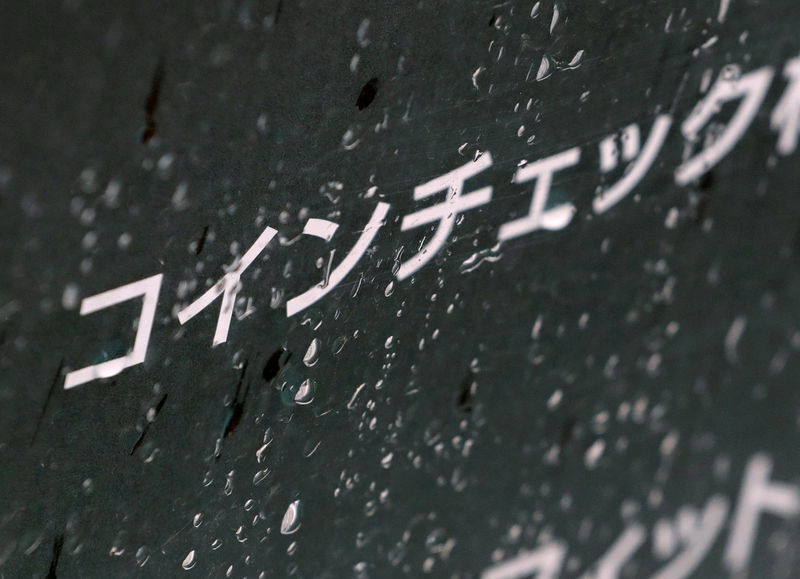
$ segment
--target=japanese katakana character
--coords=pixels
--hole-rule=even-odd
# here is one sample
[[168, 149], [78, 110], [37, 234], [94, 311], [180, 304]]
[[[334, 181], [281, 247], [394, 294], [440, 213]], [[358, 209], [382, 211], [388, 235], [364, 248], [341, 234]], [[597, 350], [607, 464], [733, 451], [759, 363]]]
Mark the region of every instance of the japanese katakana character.
[[700, 517], [695, 508], [684, 507], [680, 509], [674, 522], [664, 519], [658, 520], [653, 533], [655, 554], [660, 558], [665, 559], [673, 556], [676, 550], [681, 546], [682, 551], [666, 565], [654, 574], [652, 579], [683, 579], [689, 576], [701, 562], [712, 546], [722, 528], [727, 516], [729, 508], [728, 500], [718, 494], [709, 499]]
[[766, 454], [760, 453], [755, 455], [748, 461], [728, 541], [723, 556], [723, 563], [730, 572], [735, 573], [745, 570], [749, 563], [755, 540], [760, 517], [763, 512], [791, 519], [800, 515], [800, 487], [784, 483], [769, 482], [773, 462]]
[[69, 389], [96, 379], [112, 377], [120, 373], [127, 368], [142, 363], [145, 359], [153, 323], [163, 275], [157, 274], [147, 278], [85, 298], [81, 302], [80, 315], [83, 316], [138, 297], [142, 297], [142, 307], [139, 317], [137, 330], [133, 348], [127, 355], [82, 368], [68, 373], [65, 378], [64, 389]]
[[549, 195], [554, 173], [577, 164], [581, 154], [580, 148], [576, 147], [518, 168], [512, 180], [513, 183], [524, 183], [536, 178], [536, 183], [530, 205], [528, 214], [524, 216], [501, 225], [498, 234], [498, 241], [505, 241], [520, 236], [538, 229], [553, 230], [561, 230], [571, 222], [576, 210], [572, 203], [564, 203], [549, 209], [545, 209]]
[[[605, 212], [629, 194], [633, 189], [643, 178], [654, 162], [664, 143], [672, 123], [671, 115], [663, 114], [657, 116], [643, 149], [640, 154], [640, 130], [637, 124], [628, 125], [622, 132], [622, 159], [626, 161], [632, 161], [622, 178], [614, 184], [601, 192], [593, 199], [593, 210], [599, 214]], [[616, 141], [618, 136], [614, 134], [607, 137], [600, 142], [600, 163], [601, 171], [605, 173], [609, 172], [617, 167], [619, 154]]]
[[[376, 207], [371, 217], [354, 246], [340, 264], [326, 275], [322, 282], [288, 301], [286, 305], [287, 317], [291, 317], [316, 302], [337, 286], [355, 266], [364, 254], [382, 226], [390, 207], [389, 204], [380, 202]], [[304, 234], [318, 237], [329, 241], [337, 230], [338, 224], [322, 219], [309, 219], [304, 228]]]
[[697, 104], [689, 116], [682, 124], [681, 129], [684, 136], [691, 142], [698, 142], [701, 131], [724, 104], [737, 99], [741, 99], [741, 103], [725, 128], [704, 143], [702, 151], [682, 163], [675, 171], [675, 181], [680, 185], [685, 185], [700, 177], [717, 164], [735, 145], [747, 130], [758, 111], [766, 95], [774, 74], [773, 68], [767, 66], [740, 76], [734, 67], [726, 67], [703, 100]]
[[643, 525], [639, 524], [633, 524], [627, 528], [619, 538], [614, 542], [610, 548], [598, 561], [594, 566], [591, 572], [584, 574], [581, 579], [617, 579], [622, 568], [639, 548], [646, 538], [647, 533]]
[[788, 155], [796, 151], [800, 129], [800, 57], [795, 57], [787, 62], [782, 73], [789, 83], [774, 109], [771, 116], [771, 128], [779, 133], [777, 151], [782, 155]]
[[414, 274], [433, 258], [444, 245], [450, 236], [459, 214], [488, 203], [492, 195], [492, 187], [488, 186], [462, 195], [464, 182], [492, 165], [492, 155], [487, 151], [477, 159], [415, 188], [413, 196], [416, 201], [424, 199], [442, 191], [446, 191], [446, 198], [444, 202], [423, 209], [403, 217], [400, 230], [404, 231], [438, 221], [439, 223], [436, 231], [428, 243], [424, 245], [417, 254], [402, 264], [396, 274], [398, 279], [402, 280]]
[[187, 322], [208, 306], [219, 296], [223, 296], [213, 341], [213, 347], [226, 341], [237, 295], [241, 288], [240, 278], [243, 273], [270, 242], [278, 232], [271, 227], [266, 227], [254, 243], [245, 253], [242, 257], [237, 259], [227, 268], [224, 276], [195, 301], [185, 308], [178, 312], [177, 316], [181, 326]]
[[543, 545], [535, 550], [521, 553], [508, 561], [494, 565], [484, 571], [481, 575], [481, 579], [520, 579], [524, 578], [539, 579], [557, 579], [560, 573], [567, 550], [565, 544], [558, 542], [552, 542]]

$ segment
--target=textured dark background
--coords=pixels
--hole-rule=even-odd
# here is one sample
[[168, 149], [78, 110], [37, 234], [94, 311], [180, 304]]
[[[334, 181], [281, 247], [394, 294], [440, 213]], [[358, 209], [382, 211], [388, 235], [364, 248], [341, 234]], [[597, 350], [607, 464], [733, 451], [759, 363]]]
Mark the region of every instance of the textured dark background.
[[[718, 2], [561, 2], [552, 33], [553, 1], [544, 0], [532, 19], [533, 2], [126, 2], [68, 0], [59, 2], [4, 2], [0, 10], [0, 563], [0, 577], [45, 577], [62, 536], [57, 577], [223, 577], [246, 577], [471, 576], [552, 534], [570, 545], [564, 576], [576, 576], [600, 557], [632, 518], [647, 525], [722, 492], [735, 505], [746, 459], [765, 451], [775, 460], [774, 479], [800, 483], [797, 465], [800, 282], [798, 168], [796, 157], [777, 158], [768, 116], [784, 87], [780, 68], [798, 52], [799, 7], [792, 0], [734, 0], [721, 24]], [[747, 134], [702, 183], [678, 188], [671, 172], [681, 161], [683, 142], [676, 124], [655, 164], [633, 194], [603, 216], [592, 216], [600, 138], [636, 121], [646, 136], [655, 114], [671, 110], [679, 124], [701, 97], [701, 77], [730, 63], [776, 68], [772, 89]], [[219, 302], [181, 328], [175, 306], [195, 299], [269, 223], [291, 240], [310, 216], [339, 221], [335, 262], [348, 252], [379, 199], [393, 205], [371, 251], [339, 287], [312, 308], [287, 320], [283, 303], [321, 279], [316, 260], [330, 248], [308, 236], [286, 246], [273, 242], [241, 279], [256, 313], [232, 323], [227, 344], [211, 348]], [[410, 257], [428, 230], [400, 231], [401, 217], [431, 203], [412, 201], [413, 188], [489, 150], [495, 165], [469, 184], [494, 186], [493, 202], [465, 215], [442, 253], [415, 276], [388, 289], [398, 249]], [[135, 302], [81, 318], [71, 302], [163, 271], [164, 279], [147, 361], [113, 378], [63, 391], [63, 372], [120, 354], [131, 341]], [[465, 273], [464, 260], [495, 245], [498, 226], [527, 212], [531, 187], [510, 183], [517, 165], [580, 144], [581, 164], [557, 176], [550, 199], [575, 202], [579, 212], [568, 229], [528, 234], [487, 254], [493, 260]], [[800, 573], [796, 524], [765, 516], [751, 563], [754, 577], [793, 577]], [[631, 561], [624, 576], [645, 577], [660, 567], [647, 543]], [[722, 577], [723, 531], [695, 576]], [[288, 504], [301, 500], [301, 529], [289, 536], [279, 532]], [[725, 356], [724, 338], [735, 319], [747, 319], [735, 356]], [[281, 347], [293, 354], [278, 376], [265, 381], [262, 370]], [[294, 405], [293, 390], [307, 377], [317, 382], [312, 404]], [[230, 418], [244, 360], [239, 424], [215, 447]], [[356, 99], [369, 79], [378, 78], [375, 99], [360, 111]], [[586, 451], [600, 439], [606, 447], [595, 468], [586, 466]], [[551, 77], [534, 80], [544, 54], [555, 63]], [[313, 339], [320, 344], [317, 364], [302, 363]], [[140, 441], [148, 410], [164, 403]], [[678, 437], [674, 453], [661, 451], [666, 436]], [[672, 207], [680, 213], [674, 229], [663, 225]], [[582, 50], [585, 56], [574, 70], [563, 66]], [[184, 572], [181, 562], [194, 550], [194, 567]], [[180, 282], [198, 283], [179, 297]], [[560, 390], [560, 405], [546, 404]]]

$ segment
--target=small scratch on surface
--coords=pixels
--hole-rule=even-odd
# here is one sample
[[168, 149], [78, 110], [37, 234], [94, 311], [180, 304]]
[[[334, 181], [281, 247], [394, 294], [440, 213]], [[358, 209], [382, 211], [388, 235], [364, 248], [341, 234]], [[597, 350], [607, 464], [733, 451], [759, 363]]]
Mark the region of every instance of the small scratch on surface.
[[356, 101], [356, 105], [359, 110], [363, 110], [369, 106], [372, 103], [376, 96], [379, 88], [379, 80], [377, 77], [373, 77], [363, 86]]
[[45, 579], [56, 579], [57, 577], [56, 571], [61, 553], [63, 545], [64, 537], [62, 533], [55, 538], [53, 546], [52, 556], [48, 573]]
[[[223, 440], [233, 433], [238, 426], [244, 413], [245, 402], [247, 398], [250, 386], [250, 382], [245, 380], [249, 359], [246, 359], [242, 365], [239, 379], [237, 383], [233, 398], [230, 403], [219, 435], [217, 439], [214, 455], [215, 460], [219, 460], [221, 456], [221, 448]], [[241, 388], [244, 383], [244, 390]]]
[[42, 423], [44, 419], [51, 400], [55, 391], [56, 385], [59, 381], [64, 365], [64, 359], [62, 358], [58, 366], [50, 387], [44, 404], [35, 428], [31, 442], [31, 446], [35, 442]]
[[308, 458], [314, 454], [321, 444], [321, 441], [318, 441], [311, 451], [306, 454], [305, 455], [306, 458]]
[[155, 114], [158, 106], [161, 87], [164, 74], [164, 63], [163, 58], [160, 58], [153, 76], [151, 83], [151, 87], [145, 104], [146, 122], [146, 126], [142, 136], [142, 143], [146, 143], [155, 135], [156, 129]]
[[191, 524], [191, 520], [188, 521], [182, 526], [174, 533], [163, 542], [159, 549], [162, 554], [166, 554], [164, 547], [171, 542], [182, 532], [188, 528]]
[[737, 363], [739, 359], [737, 350], [738, 344], [746, 328], [747, 321], [746, 316], [740, 315], [735, 318], [726, 335], [724, 342], [725, 359], [731, 364]]
[[131, 457], [142, 444], [147, 433], [150, 427], [155, 421], [158, 415], [162, 409], [167, 399], [167, 395], [166, 392], [163, 396], [152, 410], [152, 414], [149, 410], [146, 417], [146, 423], [139, 437], [129, 453]]
[[200, 239], [198, 240], [195, 252], [195, 255], [199, 255], [202, 251], [204, 247], [208, 233], [209, 227], [207, 224], [203, 229]]

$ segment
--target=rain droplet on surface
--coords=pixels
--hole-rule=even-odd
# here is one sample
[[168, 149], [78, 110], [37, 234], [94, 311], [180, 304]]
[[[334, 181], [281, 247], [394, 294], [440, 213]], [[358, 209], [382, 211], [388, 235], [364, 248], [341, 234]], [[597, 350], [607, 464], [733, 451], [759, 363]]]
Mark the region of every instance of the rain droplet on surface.
[[191, 550], [186, 556], [182, 562], [182, 567], [184, 570], [188, 570], [194, 567], [196, 563], [196, 550]]
[[310, 404], [313, 400], [316, 390], [316, 383], [311, 379], [307, 379], [302, 382], [294, 397], [295, 404], [303, 405]]
[[552, 35], [553, 31], [557, 25], [560, 15], [558, 3], [554, 3], [553, 14], [550, 26], [550, 34]]
[[261, 470], [256, 473], [253, 478], [253, 485], [257, 485], [267, 478], [271, 471], [268, 467], [265, 469]]
[[236, 531], [235, 534], [236, 537], [238, 542], [242, 543], [247, 541], [247, 538], [244, 533], [244, 529], [243, 526], [239, 526]]
[[371, 41], [367, 36], [370, 24], [370, 20], [368, 18], [364, 18], [360, 24], [357, 30], [357, 34], [356, 35], [359, 46], [363, 48], [369, 45]]
[[147, 546], [141, 546], [136, 552], [135, 556], [136, 560], [138, 566], [142, 567], [146, 564], [150, 557], [150, 552]]
[[126, 549], [122, 544], [125, 540], [127, 533], [123, 530], [117, 534], [111, 547], [109, 551], [109, 556], [120, 556], [124, 554]]
[[605, 449], [605, 442], [602, 440], [597, 440], [588, 448], [584, 456], [584, 461], [587, 468], [592, 469], [596, 467]]
[[485, 67], [479, 67], [473, 72], [472, 77], [472, 82], [473, 86], [477, 89], [479, 89], [478, 80], [478, 79], [482, 72], [486, 71]]
[[63, 292], [62, 299], [62, 305], [64, 309], [71, 310], [76, 308], [78, 304], [79, 290], [77, 285], [73, 283], [68, 283], [65, 287]]
[[303, 358], [303, 362], [306, 366], [310, 367], [317, 363], [319, 356], [320, 344], [318, 338], [314, 338], [309, 345], [307, 350]]
[[566, 66], [569, 68], [575, 68], [579, 67], [583, 59], [585, 52], [584, 50], [579, 50]]
[[541, 81], [549, 77], [552, 73], [552, 68], [549, 57], [543, 56], [538, 70], [536, 76], [536, 81]]
[[301, 506], [301, 500], [299, 499], [292, 502], [288, 507], [283, 517], [280, 528], [280, 533], [284, 535], [294, 534], [301, 526], [300, 516]]

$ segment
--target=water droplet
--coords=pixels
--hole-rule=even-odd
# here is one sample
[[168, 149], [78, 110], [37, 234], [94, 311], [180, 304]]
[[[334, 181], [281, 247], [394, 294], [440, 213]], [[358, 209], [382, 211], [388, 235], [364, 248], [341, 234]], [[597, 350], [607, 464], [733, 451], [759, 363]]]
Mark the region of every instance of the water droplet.
[[182, 563], [182, 568], [185, 570], [189, 570], [195, 566], [196, 560], [196, 550], [191, 550], [184, 559]]
[[268, 467], [265, 469], [261, 470], [256, 473], [253, 478], [253, 485], [257, 485], [267, 478], [271, 471]]
[[360, 138], [357, 138], [353, 129], [349, 127], [341, 139], [341, 146], [346, 150], [351, 150], [358, 146], [360, 142]]
[[390, 281], [388, 285], [386, 287], [384, 291], [384, 293], [385, 297], [389, 297], [394, 291], [394, 282]]
[[295, 404], [303, 405], [310, 404], [313, 400], [316, 390], [316, 383], [311, 379], [306, 379], [301, 384], [294, 397]]
[[390, 468], [393, 458], [393, 452], [389, 452], [388, 454], [384, 456], [381, 460], [381, 466], [386, 469]]
[[204, 517], [202, 513], [198, 513], [194, 515], [192, 523], [194, 527], [198, 527], [203, 523]]
[[478, 268], [482, 264], [487, 262], [492, 263], [499, 261], [502, 257], [502, 253], [500, 252], [501, 244], [496, 244], [496, 245], [486, 249], [480, 250], [469, 257], [460, 265], [459, 269], [462, 274], [471, 272]]
[[741, 67], [734, 63], [723, 66], [720, 73], [720, 77], [725, 80], [738, 80], [741, 76]]
[[472, 76], [472, 80], [473, 86], [477, 89], [479, 89], [478, 83], [478, 79], [482, 72], [486, 70], [485, 67], [479, 67], [473, 72]]
[[541, 81], [549, 77], [552, 73], [552, 66], [549, 58], [545, 55], [543, 56], [538, 70], [536, 76], [536, 81]]
[[384, 345], [386, 349], [388, 349], [392, 348], [394, 340], [394, 338], [393, 336], [389, 336], [386, 340]]
[[585, 51], [583, 50], [579, 50], [572, 59], [567, 65], [568, 68], [575, 68], [579, 67], [583, 59]]
[[334, 355], [340, 353], [348, 339], [344, 336], [338, 336], [334, 341], [332, 348], [332, 352]]
[[310, 367], [317, 363], [319, 356], [320, 345], [318, 338], [314, 338], [309, 345], [305, 354], [304, 353], [303, 361], [306, 366]]
[[73, 283], [70, 283], [65, 286], [62, 296], [62, 305], [64, 309], [71, 310], [77, 308], [78, 302], [79, 293], [79, 289], [77, 285]]
[[136, 562], [139, 567], [143, 567], [146, 564], [150, 557], [150, 552], [147, 546], [141, 546], [136, 552], [135, 556]]
[[563, 398], [563, 391], [560, 389], [556, 389], [550, 397], [547, 402], [547, 409], [551, 410], [555, 409], [559, 405]]
[[124, 554], [126, 549], [122, 544], [124, 543], [127, 533], [123, 530], [117, 534], [109, 551], [109, 555], [114, 556], [120, 556]]
[[232, 493], [233, 489], [233, 480], [234, 470], [231, 470], [226, 477], [226, 481], [224, 489], [224, 493], [227, 497]]
[[236, 530], [235, 535], [237, 539], [240, 543], [243, 543], [247, 541], [247, 537], [245, 536], [243, 526], [241, 526]]
[[301, 526], [300, 516], [301, 502], [299, 499], [292, 502], [287, 509], [283, 517], [280, 528], [281, 534], [286, 535], [295, 533]]
[[555, 3], [554, 6], [553, 10], [553, 14], [550, 27], [550, 34], [552, 35], [554, 29], [559, 19], [560, 14], [559, 9], [558, 3]]
[[284, 295], [284, 290], [280, 288], [273, 287], [271, 288], [270, 307], [272, 309], [277, 309], [282, 304]]
[[364, 48], [369, 45], [371, 41], [367, 36], [370, 24], [370, 20], [368, 18], [364, 18], [360, 24], [357, 30], [357, 41], [360, 47]]
[[597, 440], [588, 448], [584, 456], [584, 461], [587, 468], [592, 469], [596, 467], [605, 449], [605, 442], [602, 440]]

